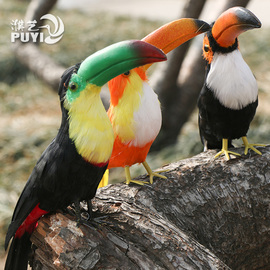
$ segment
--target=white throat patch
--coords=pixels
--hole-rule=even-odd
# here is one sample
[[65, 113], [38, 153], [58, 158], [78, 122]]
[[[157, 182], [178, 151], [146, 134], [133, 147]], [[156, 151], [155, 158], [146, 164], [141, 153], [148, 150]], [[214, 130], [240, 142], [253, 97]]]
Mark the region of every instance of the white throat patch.
[[140, 106], [138, 110], [134, 112], [134, 118], [135, 138], [131, 144], [135, 146], [142, 147], [149, 142], [155, 139], [159, 132], [161, 127], [162, 118], [160, 104], [158, 98], [156, 94], [147, 82], [143, 82], [143, 93], [141, 98], [141, 102]]
[[212, 60], [210, 70], [207, 77], [206, 82], [207, 87], [211, 89], [214, 93], [215, 97], [219, 100], [221, 104], [228, 108], [238, 110], [242, 108], [255, 101], [256, 101], [258, 94], [258, 89], [256, 80], [252, 72], [249, 67], [244, 60], [239, 50], [237, 49], [232, 52], [227, 54], [215, 53]]

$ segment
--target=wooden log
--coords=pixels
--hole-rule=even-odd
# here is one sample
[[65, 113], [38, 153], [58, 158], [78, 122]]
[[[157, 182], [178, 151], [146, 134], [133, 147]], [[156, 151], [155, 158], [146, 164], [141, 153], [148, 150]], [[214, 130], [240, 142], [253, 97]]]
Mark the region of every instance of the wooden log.
[[[262, 157], [254, 153], [227, 161], [222, 158], [214, 159], [215, 150], [209, 151], [188, 159], [171, 164], [164, 168], [169, 170], [164, 173], [169, 179], [155, 179], [154, 184], [141, 186], [120, 184], [110, 185], [99, 190], [93, 202], [94, 210], [103, 217], [100, 225], [95, 219], [86, 225], [81, 225], [77, 227], [73, 217], [59, 213], [42, 218], [31, 239], [36, 249], [34, 254], [33, 269], [231, 269], [270, 269], [270, 213], [269, 209], [270, 195], [270, 147], [260, 148], [263, 153]], [[244, 149], [240, 148], [235, 150], [242, 154]], [[148, 176], [142, 176], [138, 179], [146, 180]]]

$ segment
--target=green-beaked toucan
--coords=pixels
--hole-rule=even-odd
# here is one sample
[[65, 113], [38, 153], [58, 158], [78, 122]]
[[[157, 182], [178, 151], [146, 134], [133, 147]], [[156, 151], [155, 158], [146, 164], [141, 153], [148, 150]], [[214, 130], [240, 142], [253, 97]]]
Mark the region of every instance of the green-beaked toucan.
[[81, 63], [67, 69], [62, 76], [59, 89], [62, 113], [62, 122], [58, 133], [56, 137], [43, 153], [33, 170], [23, 190], [15, 208], [11, 222], [6, 237], [5, 248], [7, 248], [11, 238], [13, 237], [6, 262], [5, 270], [27, 270], [28, 256], [31, 249], [30, 236], [36, 227], [39, 218], [43, 215], [58, 209], [64, 209], [74, 202], [76, 212], [80, 221], [79, 205], [80, 201], [86, 200], [89, 206], [107, 166], [112, 150], [114, 139], [112, 127], [100, 98], [101, 86], [114, 77], [126, 71], [145, 64], [167, 60], [165, 54], [155, 47], [145, 42], [132, 40], [118, 43], [110, 46], [90, 56]]

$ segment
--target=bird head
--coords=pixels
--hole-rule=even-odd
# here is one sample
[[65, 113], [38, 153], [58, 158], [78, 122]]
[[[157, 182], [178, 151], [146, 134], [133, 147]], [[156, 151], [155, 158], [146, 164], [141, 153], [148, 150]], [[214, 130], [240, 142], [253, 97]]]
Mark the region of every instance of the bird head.
[[204, 38], [203, 47], [203, 55], [206, 60], [211, 63], [213, 56], [215, 52], [227, 53], [232, 51], [238, 48], [238, 36], [242, 33], [248, 30], [261, 27], [261, 23], [257, 17], [253, 13], [247, 9], [242, 7], [234, 7], [227, 10], [221, 14], [213, 24], [211, 30], [207, 32]]
[[136, 40], [129, 41], [125, 41], [114, 44], [99, 51], [86, 58], [81, 64], [73, 67], [73, 74], [65, 79], [65, 86], [59, 93], [61, 98], [65, 97], [65, 108], [69, 109], [72, 105], [81, 95], [86, 89], [93, 94], [99, 94], [102, 86], [116, 76], [126, 71], [148, 63], [157, 62], [166, 60], [166, 55], [159, 49], [145, 42]]
[[[166, 54], [180, 45], [194, 37], [210, 29], [210, 26], [205, 22], [200, 20], [188, 18], [185, 18], [173, 21], [162, 26], [145, 37], [142, 40], [162, 50]], [[127, 84], [132, 85], [132, 89], [137, 89], [136, 85], [141, 81], [146, 81], [147, 77], [145, 73], [152, 63], [150, 63], [120, 75], [116, 77], [109, 82], [109, 87], [111, 94], [111, 104], [115, 106], [118, 104], [118, 100], [122, 95]]]
[[68, 131], [68, 135], [70, 139], [74, 143], [77, 153], [87, 161], [96, 166], [104, 166], [108, 161], [112, 151], [114, 139], [114, 135], [111, 124], [105, 110], [100, 97], [101, 86], [114, 77], [128, 70], [138, 66], [153, 62], [162, 61], [166, 59], [166, 55], [160, 50], [146, 42], [133, 40], [117, 43], [95, 53], [84, 60], [81, 64], [67, 70], [62, 77], [63, 87], [60, 87], [60, 92], [61, 104], [63, 113], [62, 122], [60, 130]]

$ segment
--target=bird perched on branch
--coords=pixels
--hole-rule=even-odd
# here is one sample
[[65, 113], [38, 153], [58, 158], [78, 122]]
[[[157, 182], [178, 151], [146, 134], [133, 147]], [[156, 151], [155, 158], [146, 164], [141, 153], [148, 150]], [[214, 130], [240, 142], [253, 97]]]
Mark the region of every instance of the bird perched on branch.
[[110, 46], [91, 55], [82, 62], [66, 70], [62, 77], [59, 88], [62, 113], [62, 122], [58, 134], [41, 156], [28, 180], [15, 208], [10, 226], [6, 236], [5, 249], [13, 236], [4, 270], [22, 270], [27, 269], [28, 257], [31, 247], [30, 236], [36, 227], [38, 219], [43, 215], [58, 209], [63, 209], [74, 202], [78, 222], [81, 221], [79, 202], [83, 200], [88, 201], [88, 211], [91, 212], [91, 200], [95, 195], [99, 183], [106, 169], [112, 151], [114, 136], [111, 124], [101, 101], [100, 96], [101, 86], [114, 77], [128, 70], [144, 64], [166, 60], [166, 56], [163, 52], [148, 43], [140, 41], [125, 41]]
[[[162, 122], [160, 103], [157, 96], [149, 85], [146, 72], [150, 65], [152, 64], [133, 69], [111, 80], [108, 84], [111, 96], [110, 107], [108, 111], [108, 115], [113, 127], [115, 138], [112, 155], [109, 162], [108, 169], [116, 167], [125, 167], [126, 183], [128, 184], [131, 182], [139, 184], [144, 184], [144, 182], [132, 180], [129, 169], [133, 164], [142, 163], [149, 175], [151, 185], [155, 176], [165, 178], [165, 176], [161, 175], [157, 172], [153, 172], [146, 161], [146, 157], [153, 142], [158, 134], [161, 127], [161, 120]], [[144, 38], [143, 40], [163, 50], [166, 54], [175, 48], [197, 35], [209, 30], [210, 26], [206, 23], [199, 20], [186, 18], [171, 22], [161, 27]], [[99, 186], [103, 186], [108, 183], [105, 181]]]
[[257, 17], [247, 9], [242, 7], [235, 7], [229, 9], [220, 15], [212, 27], [212, 29], [205, 34], [203, 46], [203, 55], [207, 62], [205, 81], [198, 99], [200, 137], [205, 149], [222, 149], [215, 157], [225, 154], [226, 158], [230, 160], [230, 154], [239, 155], [239, 154], [228, 150], [228, 147], [232, 147], [232, 140], [242, 137], [245, 148], [245, 155], [251, 149], [260, 155], [262, 153], [253, 146], [257, 145], [249, 143], [246, 136], [251, 122], [255, 114], [258, 103], [258, 89], [256, 80], [249, 67], [244, 60], [239, 49], [238, 37], [241, 33], [250, 29], [261, 27], [261, 23]]

